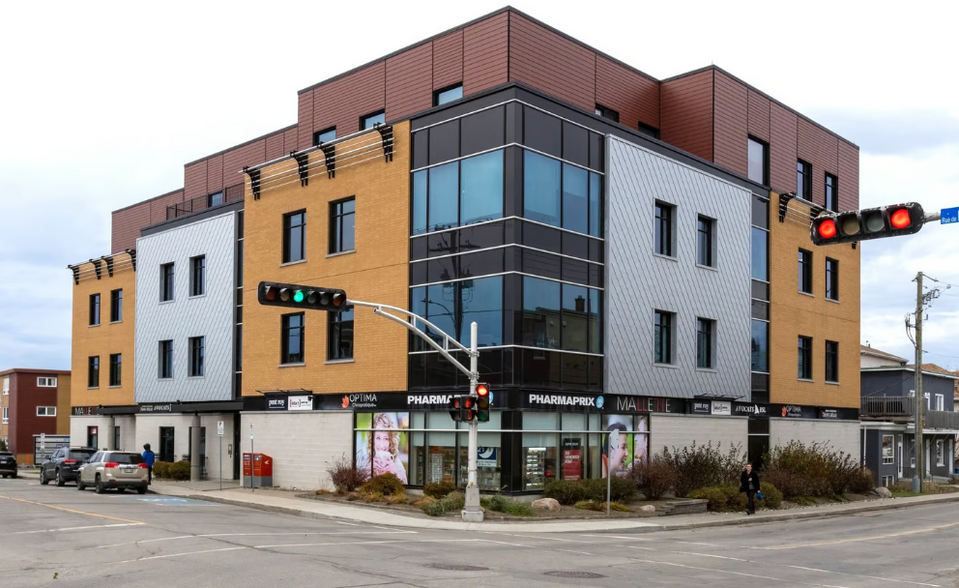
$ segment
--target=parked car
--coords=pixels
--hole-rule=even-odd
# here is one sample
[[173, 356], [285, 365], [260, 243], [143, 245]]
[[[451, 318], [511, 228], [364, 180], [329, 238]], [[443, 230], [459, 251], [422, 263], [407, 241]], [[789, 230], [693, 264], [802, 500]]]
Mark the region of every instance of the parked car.
[[100, 451], [91, 456], [87, 463], [80, 465], [77, 476], [77, 487], [81, 492], [88, 486], [93, 486], [99, 495], [109, 488], [114, 488], [121, 492], [128, 488], [135, 488], [140, 495], [146, 493], [148, 485], [148, 472], [146, 464], [140, 454], [132, 452], [114, 451]]
[[39, 475], [40, 483], [44, 485], [48, 484], [51, 480], [55, 481], [57, 486], [62, 487], [66, 481], [76, 481], [78, 468], [89, 459], [97, 450], [93, 448], [77, 447], [79, 448], [61, 448], [55, 451], [52, 456], [41, 464]]
[[11, 452], [0, 452], [0, 474], [4, 478], [10, 477], [17, 478], [18, 473], [16, 457]]

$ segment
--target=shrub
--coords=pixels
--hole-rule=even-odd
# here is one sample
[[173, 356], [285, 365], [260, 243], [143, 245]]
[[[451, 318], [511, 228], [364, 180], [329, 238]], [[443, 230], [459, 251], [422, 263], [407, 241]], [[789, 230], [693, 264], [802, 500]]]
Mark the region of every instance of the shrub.
[[745, 510], [747, 505], [747, 497], [744, 493], [739, 492], [739, 485], [726, 484], [728, 485], [706, 487], [690, 491], [688, 495], [689, 498], [704, 499], [708, 500], [707, 509], [713, 512], [733, 512]]
[[169, 465], [168, 477], [174, 480], [182, 481], [186, 481], [190, 480], [191, 474], [191, 469], [190, 462], [186, 460], [182, 460]]
[[783, 494], [773, 485], [767, 482], [763, 481], [761, 483], [761, 491], [764, 496], [763, 500], [759, 501], [762, 507], [772, 509], [777, 509], [781, 506], [783, 498]]
[[689, 446], [681, 449], [674, 447], [672, 451], [665, 447], [662, 457], [665, 463], [676, 473], [675, 490], [676, 497], [684, 497], [695, 489], [737, 483], [746, 457], [741, 444], [733, 444], [725, 455], [721, 450], [721, 442], [714, 447], [711, 441], [705, 445], [697, 445], [695, 441]]
[[432, 497], [428, 496], [422, 496], [413, 501], [411, 504], [416, 507], [424, 510], [430, 505], [436, 501], [436, 499]]
[[0, 451], [8, 451], [8, 447], [6, 441], [2, 438], [0, 438]]
[[864, 489], [871, 490], [874, 485], [871, 474], [865, 468], [861, 468], [856, 458], [846, 452], [834, 450], [827, 443], [813, 443], [808, 445], [798, 441], [792, 441], [786, 445], [775, 447], [763, 460], [766, 465], [762, 477], [781, 491], [785, 499], [790, 500], [797, 497], [829, 497]]
[[351, 459], [344, 454], [338, 459], [331, 463], [327, 462], [327, 466], [326, 470], [338, 494], [344, 494], [355, 491], [366, 481], [367, 477], [366, 473], [356, 470]]
[[360, 486], [360, 491], [365, 494], [379, 494], [382, 496], [393, 496], [405, 493], [405, 488], [403, 484], [395, 474], [389, 473], [372, 477]]
[[648, 500], [657, 500], [674, 488], [678, 481], [678, 474], [662, 456], [657, 455], [633, 466], [629, 472], [629, 477]]
[[446, 513], [463, 509], [465, 505], [465, 494], [458, 492], [453, 492], [442, 498], [427, 504], [423, 509], [425, 513], [431, 516], [440, 516]]
[[[607, 506], [605, 501], [587, 500], [577, 502], [574, 506], [574, 508], [593, 511], [602, 512], [606, 511]], [[611, 511], [624, 512], [633, 512], [630, 508], [620, 502], [609, 502], [609, 508]]]
[[561, 505], [572, 505], [582, 500], [586, 499], [586, 487], [577, 481], [559, 480], [547, 482], [544, 491], [544, 497], [556, 499]]
[[155, 461], [153, 468], [153, 476], [157, 478], [166, 479], [170, 478], [170, 468], [172, 464], [171, 462]]
[[863, 467], [858, 467], [848, 475], [847, 491], [859, 494], [869, 494], [874, 492], [876, 486], [873, 474], [869, 468]]
[[427, 496], [439, 499], [444, 497], [456, 490], [456, 486], [452, 482], [446, 481], [439, 481], [441, 482], [427, 483], [423, 489], [423, 493]]
[[[584, 500], [593, 500], [605, 502], [607, 495], [607, 479], [585, 479], [576, 481], [560, 480], [548, 482], [544, 490], [544, 496], [556, 499], [560, 504], [571, 505]], [[637, 490], [636, 485], [631, 478], [614, 476], [609, 481], [610, 496], [612, 501], [627, 502], [634, 498]]]
[[536, 511], [528, 504], [498, 494], [491, 496], [485, 496], [481, 497], [481, 506], [487, 510], [509, 514], [515, 516], [534, 516]]

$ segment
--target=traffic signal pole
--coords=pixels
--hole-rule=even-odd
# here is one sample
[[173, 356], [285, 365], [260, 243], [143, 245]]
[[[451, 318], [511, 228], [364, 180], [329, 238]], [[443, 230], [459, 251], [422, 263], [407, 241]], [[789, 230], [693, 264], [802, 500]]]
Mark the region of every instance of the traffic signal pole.
[[917, 494], [922, 492], [922, 477], [924, 473], [924, 439], [923, 422], [924, 396], [922, 390], [922, 325], [925, 296], [923, 290], [923, 273], [919, 272], [916, 277], [917, 285], [916, 330], [915, 389], [915, 421], [914, 425], [916, 453], [917, 459], [912, 485], [912, 491]]
[[[483, 511], [480, 505], [479, 492], [477, 479], [478, 419], [469, 420], [468, 447], [468, 480], [465, 498], [465, 507], [461, 514], [464, 521], [469, 522], [483, 522]], [[477, 398], [477, 386], [479, 377], [478, 370], [478, 326], [474, 320], [471, 324], [470, 373], [470, 397]]]

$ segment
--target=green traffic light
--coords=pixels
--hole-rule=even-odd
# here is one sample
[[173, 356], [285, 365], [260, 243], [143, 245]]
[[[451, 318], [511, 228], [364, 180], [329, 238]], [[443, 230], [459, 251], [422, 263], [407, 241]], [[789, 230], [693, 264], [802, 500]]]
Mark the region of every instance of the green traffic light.
[[293, 297], [293, 300], [298, 303], [302, 302], [304, 299], [304, 294], [302, 290], [296, 290]]

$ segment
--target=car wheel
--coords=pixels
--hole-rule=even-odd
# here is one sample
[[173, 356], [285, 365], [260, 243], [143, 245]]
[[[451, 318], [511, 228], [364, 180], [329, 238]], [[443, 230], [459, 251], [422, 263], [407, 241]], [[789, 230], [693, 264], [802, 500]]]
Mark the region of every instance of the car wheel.
[[85, 488], [85, 486], [82, 482], [78, 473], [77, 484], [77, 490], [82, 492]]
[[7, 474], [3, 474], [2, 476], [5, 480], [8, 476]]
[[137, 488], [138, 495], [139, 494], [145, 494], [147, 491], [147, 487], [145, 486], [141, 486]]
[[18, 474], [16, 473], [12, 474], [11, 473], [11, 477], [14, 479], [16, 479], [18, 478]]
[[56, 485], [59, 487], [63, 487], [65, 483], [65, 482], [62, 476], [61, 469], [58, 468], [55, 473], [55, 477]]
[[[39, 476], [39, 480], [41, 485], [46, 485], [50, 482], [46, 478], [45, 473], [43, 469], [41, 469], [40, 472]], [[4, 475], [5, 479], [6, 475]]]
[[118, 487], [117, 490], [118, 493], [123, 493], [125, 492], [125, 488], [121, 487]]
[[98, 474], [95, 479], [95, 493], [100, 494], [104, 493], [105, 489], [100, 476]]

